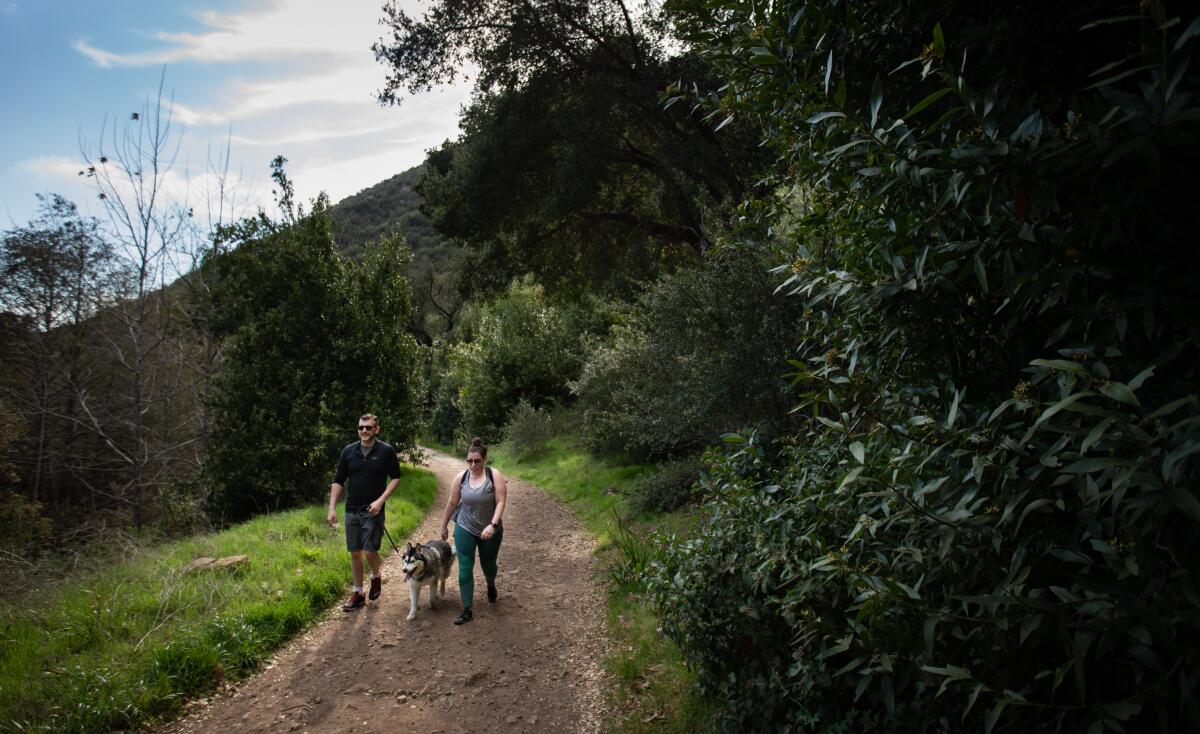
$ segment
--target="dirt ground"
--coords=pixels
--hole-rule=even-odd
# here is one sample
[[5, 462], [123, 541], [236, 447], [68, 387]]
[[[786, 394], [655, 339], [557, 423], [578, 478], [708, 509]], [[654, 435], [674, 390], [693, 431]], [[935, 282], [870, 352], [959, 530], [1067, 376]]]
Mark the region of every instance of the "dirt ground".
[[[510, 478], [497, 583], [499, 600], [488, 604], [482, 573], [476, 564], [474, 621], [458, 627], [451, 623], [460, 610], [456, 564], [443, 600], [436, 609], [428, 610], [426, 589], [415, 621], [406, 622], [410, 598], [400, 570], [400, 554], [392, 553], [383, 563], [383, 596], [361, 609], [347, 614], [338, 605], [305, 634], [290, 643], [255, 676], [212, 697], [192, 703], [186, 716], [160, 729], [165, 734], [201, 732], [403, 732], [457, 734], [476, 732], [598, 732], [604, 719], [604, 600], [599, 586], [593, 541], [572, 514], [536, 486]], [[428, 466], [438, 477], [438, 498], [424, 522], [409, 539], [395, 538], [398, 544], [434, 539], [451, 481], [466, 469], [463, 460], [431, 452]]]

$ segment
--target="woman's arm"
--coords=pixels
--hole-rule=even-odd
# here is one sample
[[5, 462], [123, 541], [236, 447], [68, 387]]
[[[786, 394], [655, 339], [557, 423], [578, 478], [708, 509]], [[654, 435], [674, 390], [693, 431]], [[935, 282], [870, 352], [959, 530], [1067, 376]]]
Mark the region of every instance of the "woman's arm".
[[493, 468], [493, 481], [495, 489], [496, 505], [491, 522], [491, 525], [485, 528], [481, 534], [481, 538], [486, 540], [493, 536], [496, 528], [501, 521], [506, 502], [507, 482], [506, 478], [497, 470]]
[[451, 492], [444, 510], [442, 519], [440, 536], [442, 540], [446, 540], [449, 534], [447, 529], [450, 517], [453, 511], [461, 501], [461, 485], [459, 479], [460, 475], [456, 474], [455, 479], [452, 483]]

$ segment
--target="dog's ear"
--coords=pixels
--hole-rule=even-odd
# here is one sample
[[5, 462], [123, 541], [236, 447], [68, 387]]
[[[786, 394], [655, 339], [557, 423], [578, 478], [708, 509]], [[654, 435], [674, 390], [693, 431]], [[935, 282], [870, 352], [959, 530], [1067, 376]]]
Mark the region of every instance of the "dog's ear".
[[413, 550], [413, 546], [411, 542], [406, 543], [406, 552], [410, 552]]

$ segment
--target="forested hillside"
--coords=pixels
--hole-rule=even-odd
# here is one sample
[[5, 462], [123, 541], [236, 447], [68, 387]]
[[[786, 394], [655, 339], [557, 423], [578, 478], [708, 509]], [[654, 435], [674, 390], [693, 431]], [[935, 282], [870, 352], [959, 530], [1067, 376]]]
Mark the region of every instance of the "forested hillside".
[[357, 256], [366, 242], [398, 232], [402, 233], [413, 253], [415, 262], [425, 260], [442, 266], [452, 257], [454, 249], [447, 239], [433, 228], [427, 217], [420, 211], [421, 197], [416, 188], [424, 173], [424, 165], [419, 165], [389, 178], [331, 205], [329, 212], [338, 249], [349, 255]]

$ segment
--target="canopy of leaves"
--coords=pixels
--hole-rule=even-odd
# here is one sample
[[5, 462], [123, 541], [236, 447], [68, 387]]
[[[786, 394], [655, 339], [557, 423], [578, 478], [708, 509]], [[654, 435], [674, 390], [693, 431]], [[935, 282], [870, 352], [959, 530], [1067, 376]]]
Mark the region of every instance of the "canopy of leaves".
[[475, 250], [474, 264], [497, 276], [536, 273], [548, 287], [588, 284], [618, 287], [697, 257], [710, 243], [710, 221], [721, 203], [740, 197], [756, 154], [750, 138], [735, 125], [721, 131], [690, 106], [664, 107], [661, 96], [669, 85], [709, 75], [709, 68], [695, 55], [669, 54], [657, 15], [650, 7], [632, 10], [622, 2], [507, 1], [503, 2], [438, 2], [418, 21], [391, 4], [384, 9], [393, 37], [374, 46], [378, 58], [390, 69], [382, 100], [394, 102], [401, 87], [415, 91], [454, 77], [464, 60], [479, 68], [476, 99], [463, 117], [461, 139], [431, 154], [421, 191], [435, 228]]

